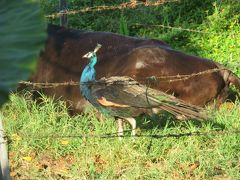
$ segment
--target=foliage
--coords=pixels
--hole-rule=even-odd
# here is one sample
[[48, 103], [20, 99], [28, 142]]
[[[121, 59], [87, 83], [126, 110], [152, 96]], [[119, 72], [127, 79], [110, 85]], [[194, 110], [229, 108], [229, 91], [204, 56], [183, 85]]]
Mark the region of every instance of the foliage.
[[[138, 119], [138, 134], [142, 137], [136, 137], [135, 141], [130, 137], [130, 132], [125, 132], [125, 138], [120, 142], [117, 137], [105, 138], [87, 137], [93, 135], [100, 135], [110, 133], [116, 135], [116, 122], [112, 119], [108, 119], [103, 122], [99, 122], [96, 118], [94, 111], [90, 108], [85, 115], [79, 115], [71, 118], [68, 114], [65, 103], [61, 101], [54, 101], [43, 96], [41, 105], [32, 100], [28, 93], [23, 96], [17, 95], [11, 95], [11, 100], [4, 108], [4, 114], [6, 118], [5, 125], [7, 134], [11, 141], [9, 145], [12, 176], [17, 179], [28, 179], [33, 177], [36, 179], [104, 179], [157, 179], [161, 176], [161, 179], [211, 179], [218, 178], [235, 179], [240, 176], [239, 166], [240, 148], [240, 136], [232, 132], [240, 128], [240, 102], [225, 105], [217, 112], [212, 112], [212, 119], [207, 122], [177, 122], [170, 117], [165, 115], [161, 115], [158, 120], [149, 121], [149, 118]], [[183, 136], [178, 138], [174, 137], [151, 138], [152, 133], [162, 136], [169, 134], [182, 134], [197, 131], [206, 133], [206, 135]], [[211, 131], [220, 130], [215, 136]], [[219, 134], [223, 131], [229, 132], [225, 134]], [[124, 130], [130, 130], [129, 126]], [[77, 137], [80, 135], [87, 135], [82, 137]]]
[[232, 1], [229, 2], [220, 6], [215, 3], [213, 4], [214, 8], [214, 11], [212, 15], [207, 17], [205, 21], [200, 27], [201, 29], [212, 33], [208, 35], [202, 36], [192, 36], [191, 43], [195, 42], [195, 47], [200, 47], [198, 53], [202, 56], [217, 60], [228, 67], [240, 76], [240, 32], [240, 16], [238, 12], [237, 14], [236, 7], [240, 8], [239, 2], [238, 4], [229, 3]]
[[33, 1], [15, 0], [10, 1], [2, 0], [0, 3], [0, 24], [1, 22], [0, 31], [1, 38], [0, 41], [1, 46], [0, 49], [0, 70], [1, 74], [0, 81], [0, 105], [5, 102], [8, 96], [8, 92], [16, 87], [19, 80], [23, 80], [28, 78], [31, 70], [32, 70], [35, 62], [34, 60], [39, 52], [40, 48], [43, 44], [43, 42], [45, 35], [45, 25], [43, 20], [43, 16], [41, 16], [40, 11], [38, 4], [34, 3]]
[[128, 36], [129, 34], [129, 30], [127, 24], [127, 20], [123, 13], [121, 13], [120, 21], [119, 24], [120, 24], [119, 27], [119, 32], [120, 34]]

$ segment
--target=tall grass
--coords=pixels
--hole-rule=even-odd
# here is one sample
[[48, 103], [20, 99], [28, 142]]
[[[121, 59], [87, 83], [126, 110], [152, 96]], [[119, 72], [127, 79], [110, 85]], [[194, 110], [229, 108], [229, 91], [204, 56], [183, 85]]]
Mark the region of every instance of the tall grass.
[[[22, 96], [16, 94], [12, 94], [9, 103], [5, 106], [3, 110], [5, 118], [4, 122], [7, 134], [11, 141], [9, 145], [10, 151], [11, 170], [14, 177], [23, 179], [32, 177], [37, 178], [73, 178], [77, 179], [81, 178], [92, 179], [135, 179], [133, 178], [152, 179], [158, 178], [167, 179], [180, 179], [197, 177], [203, 179], [219, 177], [235, 178], [240, 177], [240, 163], [239, 159], [240, 155], [240, 135], [232, 132], [240, 128], [240, 102], [225, 105], [218, 111], [212, 112], [212, 117], [209, 121], [201, 123], [189, 121], [183, 122], [177, 122], [167, 115], [160, 116], [159, 120], [154, 120], [150, 121], [149, 118], [138, 119], [138, 136], [133, 142], [129, 132], [125, 133], [126, 137], [120, 142], [117, 137], [101, 138], [91, 136], [111, 133], [116, 136], [116, 125], [113, 119], [106, 119], [103, 123], [97, 120], [93, 109], [89, 108], [85, 115], [79, 115], [71, 118], [67, 113], [67, 109], [65, 103], [61, 101], [54, 101], [44, 96], [41, 104], [37, 104], [36, 102], [29, 99], [28, 95]], [[163, 136], [170, 134], [181, 134], [200, 131], [207, 134], [201, 135], [170, 137]], [[214, 130], [228, 131], [224, 134], [219, 134], [210, 132]], [[161, 135], [164, 137], [155, 138], [151, 137], [151, 135]], [[77, 137], [82, 135], [90, 135], [83, 137]]]

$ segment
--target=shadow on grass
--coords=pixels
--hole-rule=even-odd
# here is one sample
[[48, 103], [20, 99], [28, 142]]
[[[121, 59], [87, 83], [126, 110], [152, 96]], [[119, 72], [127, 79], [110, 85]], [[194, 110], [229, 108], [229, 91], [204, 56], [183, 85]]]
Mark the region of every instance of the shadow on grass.
[[213, 122], [213, 121], [210, 116], [207, 120], [201, 121], [195, 119], [181, 120], [176, 119], [175, 116], [172, 115], [166, 112], [163, 113], [162, 112], [159, 116], [155, 115], [151, 117], [152, 116], [143, 116], [138, 118], [137, 121], [138, 127], [142, 130], [150, 130], [155, 128], [160, 129], [164, 129], [165, 127], [170, 128], [180, 127], [186, 129], [188, 128], [188, 123], [191, 123], [191, 126], [198, 128], [203, 128], [206, 124], [210, 124], [211, 125], [211, 129], [223, 130], [225, 129], [225, 125], [221, 123]]

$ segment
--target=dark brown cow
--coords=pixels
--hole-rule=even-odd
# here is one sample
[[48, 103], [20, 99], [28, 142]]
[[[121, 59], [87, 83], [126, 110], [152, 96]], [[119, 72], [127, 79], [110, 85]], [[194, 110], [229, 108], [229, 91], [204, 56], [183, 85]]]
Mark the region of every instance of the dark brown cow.
[[[98, 57], [99, 61], [96, 66], [97, 78], [113, 76], [114, 75], [121, 75], [130, 76], [143, 83], [146, 83], [146, 77], [154, 76], [187, 75], [220, 67], [222, 66], [210, 60], [188, 55], [172, 49], [164, 42], [157, 40], [151, 40], [124, 36], [111, 33], [101, 32], [88, 32], [63, 28], [49, 24], [48, 31], [48, 37], [45, 49], [41, 54], [37, 70], [31, 81], [38, 82], [58, 82], [79, 81], [80, 76], [83, 69], [88, 62], [81, 57], [88, 52], [93, 50], [97, 43], [103, 44], [98, 53]], [[227, 69], [220, 72], [216, 72], [193, 77], [189, 79], [185, 80], [171, 82], [159, 81], [153, 82], [152, 87], [174, 95], [179, 98], [189, 103], [201, 106], [211, 102], [216, 98], [220, 103], [227, 99], [229, 83], [233, 83], [240, 90], [240, 79]], [[76, 111], [81, 111], [85, 102], [81, 96], [80, 91], [78, 86], [63, 86], [59, 87], [46, 89], [42, 90], [46, 95], [59, 97], [71, 103]]]

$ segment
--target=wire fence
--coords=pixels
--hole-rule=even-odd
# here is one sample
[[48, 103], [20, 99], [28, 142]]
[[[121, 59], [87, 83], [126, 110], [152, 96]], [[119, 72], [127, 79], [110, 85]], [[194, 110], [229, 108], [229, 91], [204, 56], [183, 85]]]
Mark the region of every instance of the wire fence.
[[[194, 77], [200, 76], [217, 72], [224, 70], [228, 70], [225, 68], [213, 68], [215, 69], [210, 69], [196, 73], [194, 73], [186, 75], [181, 75], [163, 76], [153, 76], [141, 79], [144, 80], [155, 80], [161, 82], [168, 82], [170, 83], [180, 81], [184, 81]], [[90, 85], [99, 83], [100, 84], [106, 84], [106, 82], [104, 81], [87, 82], [81, 83], [72, 81], [68, 82], [55, 83], [45, 82], [43, 83], [42, 81], [41, 83], [37, 82], [24, 81], [20, 81], [19, 84], [23, 84], [29, 86], [31, 86], [37, 88], [55, 88], [61, 86], [73, 86], [86, 85], [86, 84]], [[139, 83], [132, 80], [128, 81], [119, 81], [114, 83], [117, 84], [121, 84], [125, 83], [128, 85], [134, 85], [139, 84]]]
[[123, 3], [118, 5], [106, 6], [100, 6], [88, 7], [82, 8], [78, 10], [71, 10], [63, 11], [55, 13], [48, 15], [44, 16], [47, 18], [49, 18], [54, 19], [59, 17], [63, 15], [73, 15], [81, 13], [90, 12], [102, 11], [111, 10], [129, 9], [134, 9], [141, 6], [147, 6], [145, 7], [154, 6], [158, 6], [167, 3], [175, 2], [179, 2], [179, 0], [158, 0], [154, 2], [147, 2], [149, 1], [144, 2], [134, 1]]
[[[150, 6], [157, 6], [162, 5], [166, 3], [180, 2], [180, 0], [158, 0], [154, 2], [147, 1], [143, 2], [136, 1], [132, 1], [124, 3], [118, 5], [108, 6], [100, 6], [88, 7], [77, 10], [66, 10], [55, 13], [48, 15], [44, 16], [47, 18], [55, 19], [64, 15], [75, 15], [81, 13], [98, 11], [113, 10], [122, 9], [126, 9], [126, 8], [130, 9], [134, 9], [141, 6], [149, 7]], [[222, 32], [213, 32], [202, 30], [198, 30], [189, 28], [177, 27], [168, 25], [160, 24], [148, 24], [134, 23], [130, 25], [130, 26], [134, 28], [140, 27], [144, 27], [151, 28], [149, 27], [158, 28], [170, 29], [172, 30], [189, 32], [194, 33], [206, 34], [218, 35], [222, 35]], [[240, 33], [235, 32], [230, 34], [231, 36], [240, 35]]]
[[[146, 24], [137, 23], [129, 25], [134, 28], [139, 27], [152, 28], [150, 27], [157, 28], [162, 28], [174, 30], [179, 31], [183, 31], [187, 32], [203, 34], [207, 35], [211, 34], [212, 35], [223, 35], [223, 33], [221, 32], [214, 32], [199, 30], [188, 28], [178, 27], [172, 26], [161, 24]], [[240, 33], [236, 32], [235, 32], [228, 34], [231, 36], [236, 36], [240, 35]]]
[[[133, 137], [137, 138], [153, 138], [155, 139], [172, 138], [191, 137], [196, 136], [218, 136], [233, 135], [240, 134], [240, 130], [239, 129], [229, 130], [225, 130], [219, 129], [221, 130], [211, 130], [203, 132], [199, 131], [188, 132], [180, 133], [175, 133], [157, 134], [153, 134], [155, 133], [149, 134], [139, 134]], [[108, 139], [119, 138], [118, 132], [114, 132], [116, 133], [93, 134], [83, 134], [63, 135], [40, 135], [36, 136], [30, 135], [18, 136], [22, 139], [28, 139], [28, 140], [32, 139], [36, 140], [45, 139], [73, 139], [77, 138], [82, 139]], [[0, 143], [1, 144], [12, 144], [10, 143], [14, 141], [7, 135], [2, 138], [6, 140]], [[122, 138], [132, 138], [133, 136], [130, 134], [126, 134], [123, 136], [120, 137]], [[123, 133], [128, 133], [132, 131], [133, 130], [124, 130]]]
[[219, 35], [223, 33], [213, 32], [212, 32], [197, 30], [188, 28], [176, 27], [167, 25], [159, 24], [155, 25], [157, 24], [143, 24], [138, 23], [130, 25], [133, 27], [148, 27], [148, 28], [152, 27], [156, 27], [170, 29], [179, 31], [183, 31], [196, 33], [205, 34], [212, 34]]

